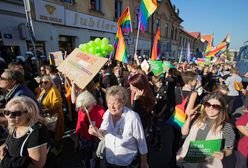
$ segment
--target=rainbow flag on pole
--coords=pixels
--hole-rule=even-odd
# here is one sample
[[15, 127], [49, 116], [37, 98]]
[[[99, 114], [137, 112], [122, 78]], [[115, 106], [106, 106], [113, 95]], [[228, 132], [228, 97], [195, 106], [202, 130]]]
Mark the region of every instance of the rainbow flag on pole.
[[139, 14], [140, 28], [141, 31], [144, 32], [146, 27], [148, 18], [151, 16], [156, 9], [157, 7], [157, 0], [142, 0], [140, 6]]
[[128, 63], [128, 59], [126, 49], [124, 38], [122, 31], [120, 27], [118, 27], [118, 30], [116, 36], [116, 44], [119, 44], [116, 46], [115, 59], [117, 60], [124, 63]]
[[204, 56], [208, 57], [219, 56], [224, 52], [226, 51], [229, 46], [230, 42], [230, 34], [228, 34], [225, 39], [220, 43], [222, 44], [219, 44], [216, 48], [212, 50]]
[[161, 52], [160, 43], [160, 28], [158, 28], [154, 41], [152, 52], [151, 60], [158, 60], [160, 56], [160, 50]]
[[121, 27], [123, 33], [127, 33], [132, 32], [132, 28], [131, 17], [129, 7], [127, 7], [122, 14], [119, 19], [117, 23], [119, 27]]

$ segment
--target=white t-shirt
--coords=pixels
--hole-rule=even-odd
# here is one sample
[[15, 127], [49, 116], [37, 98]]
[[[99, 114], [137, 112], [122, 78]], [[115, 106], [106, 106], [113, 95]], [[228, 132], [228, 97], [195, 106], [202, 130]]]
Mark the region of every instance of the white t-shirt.
[[227, 95], [230, 96], [238, 96], [239, 94], [239, 93], [235, 88], [235, 87], [234, 83], [237, 82], [242, 82], [242, 78], [240, 76], [236, 75], [233, 75], [229, 77], [225, 80], [225, 83], [228, 87], [229, 91]]
[[118, 120], [114, 126], [111, 114], [110, 114], [109, 110], [106, 111], [103, 117], [103, 121], [101, 125], [100, 129], [105, 130], [106, 134], [105, 133], [106, 159], [108, 163], [117, 165], [122, 166], [127, 166], [132, 162], [136, 155], [138, 151], [142, 154], [147, 154], [148, 152], [143, 128], [140, 119], [139, 115], [137, 113], [126, 107], [125, 106], [120, 120]]

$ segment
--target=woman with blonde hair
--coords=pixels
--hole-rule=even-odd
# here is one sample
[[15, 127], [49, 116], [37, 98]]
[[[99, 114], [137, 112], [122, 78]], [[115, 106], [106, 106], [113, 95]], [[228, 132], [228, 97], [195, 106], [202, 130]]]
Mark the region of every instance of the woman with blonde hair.
[[62, 151], [62, 147], [59, 142], [60, 142], [60, 138], [63, 136], [64, 132], [64, 114], [62, 108], [62, 100], [60, 92], [58, 90], [53, 82], [52, 78], [50, 76], [46, 75], [44, 76], [43, 76], [41, 80], [43, 91], [41, 92], [39, 97], [38, 100], [42, 107], [43, 111], [46, 115], [52, 116], [56, 116], [57, 118], [57, 120], [55, 126], [55, 130], [52, 130], [52, 132], [54, 132], [55, 149], [53, 149], [55, 155], [57, 155]]
[[[204, 108], [200, 114], [196, 118], [196, 113], [197, 107], [189, 112], [187, 119], [181, 130], [182, 135], [187, 136], [185, 140], [183, 145], [177, 154], [177, 159], [178, 165], [185, 168], [190, 167], [190, 168], [199, 167], [219, 168], [223, 167], [221, 160], [225, 157], [231, 155], [234, 146], [235, 136], [232, 125], [228, 122], [228, 118], [225, 100], [220, 94], [216, 93], [211, 93], [204, 103]], [[189, 145], [191, 141], [200, 140], [214, 140], [216, 139], [221, 139], [223, 146], [220, 151], [213, 153], [212, 157], [207, 160], [203, 162], [197, 163], [191, 163], [183, 161], [189, 149]]]
[[6, 168], [19, 167], [30, 167], [41, 168], [45, 165], [47, 153], [48, 151], [47, 147], [48, 139], [48, 131], [44, 121], [39, 114], [39, 109], [35, 101], [28, 97], [22, 96], [24, 97], [16, 97], [10, 100], [7, 104], [5, 108], [2, 112], [8, 121], [8, 125], [9, 135], [4, 144], [0, 148], [0, 167]]

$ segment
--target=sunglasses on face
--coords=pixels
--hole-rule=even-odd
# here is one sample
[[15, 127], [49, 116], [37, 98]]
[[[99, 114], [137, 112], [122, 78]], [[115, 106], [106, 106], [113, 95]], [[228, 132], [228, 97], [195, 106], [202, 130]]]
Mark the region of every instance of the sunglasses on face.
[[222, 106], [217, 104], [212, 104], [208, 102], [206, 102], [205, 104], [205, 108], [206, 107], [210, 108], [211, 107], [215, 110], [219, 110], [219, 112], [222, 108]]
[[0, 80], [9, 80], [9, 79], [2, 77], [0, 77]]
[[27, 113], [27, 111], [18, 111], [20, 110], [15, 111], [3, 110], [3, 114], [6, 116], [10, 116], [11, 115], [13, 117], [18, 117], [25, 113]]
[[48, 81], [40, 81], [42, 82], [40, 83], [45, 85], [49, 83]]

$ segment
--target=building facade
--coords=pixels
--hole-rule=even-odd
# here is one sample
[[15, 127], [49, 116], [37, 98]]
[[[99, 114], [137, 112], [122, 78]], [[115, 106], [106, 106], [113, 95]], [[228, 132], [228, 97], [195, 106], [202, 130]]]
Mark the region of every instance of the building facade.
[[[130, 7], [133, 28], [133, 32], [125, 35], [128, 55], [132, 56], [134, 53], [138, 23], [138, 13], [140, 2], [140, 0], [54, 0], [30, 0], [33, 24], [36, 41], [36, 48], [42, 55], [46, 55], [50, 52], [61, 50], [67, 51], [69, 53], [81, 43], [85, 43], [98, 37], [107, 37], [111, 43], [113, 43], [117, 29], [117, 21], [123, 10], [128, 6]], [[136, 54], [149, 56], [150, 54], [157, 28], [159, 26], [161, 30], [161, 55], [164, 57], [178, 57], [180, 46], [180, 25], [183, 21], [179, 16], [179, 9], [172, 5], [170, 0], [158, 0], [158, 7], [154, 14], [149, 19], [145, 33], [140, 33], [139, 41]], [[0, 25], [0, 46], [4, 51], [5, 55], [9, 55], [8, 52], [15, 56], [20, 55], [24, 55], [26, 51], [32, 51], [32, 47], [30, 35], [26, 29], [26, 20], [23, 0], [6, 0], [0, 2], [0, 18], [2, 22]]]

